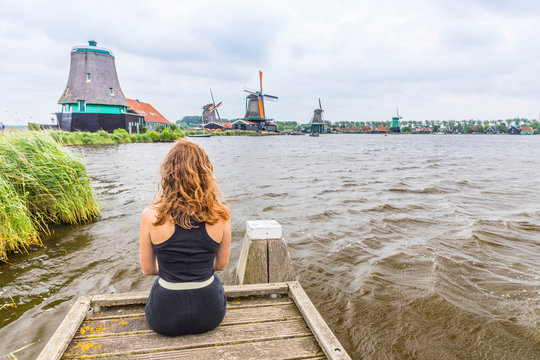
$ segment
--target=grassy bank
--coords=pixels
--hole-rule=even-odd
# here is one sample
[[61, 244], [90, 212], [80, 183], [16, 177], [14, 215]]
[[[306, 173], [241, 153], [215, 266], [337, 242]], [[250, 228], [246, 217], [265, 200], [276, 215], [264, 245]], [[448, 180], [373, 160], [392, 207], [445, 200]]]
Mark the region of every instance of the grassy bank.
[[141, 134], [129, 134], [125, 129], [116, 129], [112, 134], [102, 130], [93, 133], [89, 132], [76, 132], [54, 131], [48, 131], [56, 141], [63, 145], [99, 145], [108, 144], [133, 143], [171, 142], [176, 139], [185, 137], [185, 135], [182, 131], [178, 130], [171, 131], [170, 129], [165, 129], [160, 132], [151, 131]]
[[24, 131], [15, 131], [0, 134], [0, 260], [5, 260], [9, 252], [20, 250], [25, 251], [30, 244], [39, 244], [42, 237], [48, 234], [48, 225], [63, 223], [73, 224], [87, 221], [101, 213], [95, 199], [85, 165], [81, 158], [63, 150], [51, 132], [43, 131], [34, 132]]

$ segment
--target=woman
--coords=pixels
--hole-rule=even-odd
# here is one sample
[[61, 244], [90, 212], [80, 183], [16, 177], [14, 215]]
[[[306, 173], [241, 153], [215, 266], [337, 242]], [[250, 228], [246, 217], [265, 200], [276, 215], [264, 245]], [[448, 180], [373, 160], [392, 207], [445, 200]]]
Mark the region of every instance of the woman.
[[143, 275], [159, 275], [151, 289], [146, 306], [146, 318], [151, 328], [162, 335], [173, 336], [206, 332], [218, 326], [224, 317], [226, 308], [226, 297], [219, 278], [214, 274], [214, 270], [224, 270], [228, 264], [231, 238], [230, 219], [230, 212], [218, 199], [220, 192], [213, 176], [213, 169], [208, 157], [200, 146], [186, 140], [180, 140], [175, 143], [162, 164], [160, 190], [153, 204], [147, 207], [142, 214], [140, 229], [140, 262]]

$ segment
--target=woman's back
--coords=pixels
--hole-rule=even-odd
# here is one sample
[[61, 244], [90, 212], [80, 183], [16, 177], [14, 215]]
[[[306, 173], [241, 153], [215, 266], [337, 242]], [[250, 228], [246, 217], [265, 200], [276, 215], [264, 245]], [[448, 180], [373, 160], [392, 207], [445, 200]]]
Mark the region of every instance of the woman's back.
[[160, 243], [152, 245], [157, 257], [159, 270], [157, 275], [162, 279], [171, 282], [188, 282], [203, 281], [208, 279], [213, 275], [214, 260], [219, 244], [208, 235], [205, 224], [194, 222], [194, 227], [190, 229], [185, 229], [177, 225], [172, 235], [166, 240]]

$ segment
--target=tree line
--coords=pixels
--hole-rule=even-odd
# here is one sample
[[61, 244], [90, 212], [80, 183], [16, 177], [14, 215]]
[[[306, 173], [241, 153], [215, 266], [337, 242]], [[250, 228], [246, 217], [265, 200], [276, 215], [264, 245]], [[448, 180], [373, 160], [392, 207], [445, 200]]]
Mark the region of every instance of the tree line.
[[[443, 126], [452, 130], [459, 128], [463, 133], [482, 132], [493, 126], [500, 132], [506, 132], [509, 126], [517, 122], [521, 125], [530, 126], [536, 133], [540, 132], [540, 122], [537, 120], [532, 120], [524, 118], [515, 118], [511, 119], [483, 120], [467, 119], [469, 120], [400, 120], [400, 127], [403, 132], [410, 132], [417, 128], [429, 127], [433, 132], [437, 131]], [[330, 128], [344, 128], [369, 126], [374, 128], [382, 124], [389, 129], [392, 123], [391, 121], [339, 121], [333, 122], [326, 120], [324, 121]], [[278, 131], [301, 131], [310, 127], [310, 124], [303, 124], [296, 121], [275, 121]], [[202, 122], [202, 116], [185, 116], [181, 119], [176, 121], [176, 124], [185, 128], [201, 126]], [[230, 120], [222, 117], [223, 122], [232, 122], [237, 119]]]

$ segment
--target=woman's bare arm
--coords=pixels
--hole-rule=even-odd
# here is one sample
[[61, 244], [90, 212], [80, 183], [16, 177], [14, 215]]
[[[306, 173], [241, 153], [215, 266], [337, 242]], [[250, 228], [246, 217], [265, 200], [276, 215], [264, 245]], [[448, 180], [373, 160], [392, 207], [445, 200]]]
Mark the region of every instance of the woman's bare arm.
[[157, 259], [154, 251], [152, 246], [150, 234], [150, 229], [155, 218], [155, 211], [148, 206], [143, 212], [141, 219], [140, 228], [140, 239], [139, 243], [140, 257], [140, 264], [143, 275], [158, 275], [158, 268]]
[[218, 249], [216, 255], [214, 262], [214, 270], [220, 271], [225, 270], [227, 266], [229, 261], [231, 240], [231, 227], [230, 220], [226, 220], [224, 223], [223, 233], [223, 237]]

